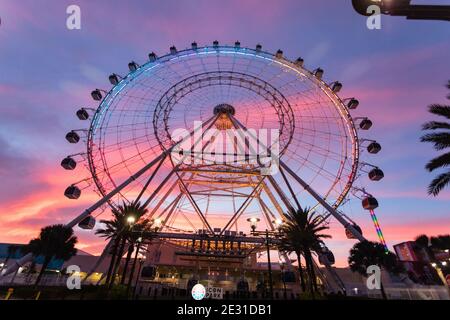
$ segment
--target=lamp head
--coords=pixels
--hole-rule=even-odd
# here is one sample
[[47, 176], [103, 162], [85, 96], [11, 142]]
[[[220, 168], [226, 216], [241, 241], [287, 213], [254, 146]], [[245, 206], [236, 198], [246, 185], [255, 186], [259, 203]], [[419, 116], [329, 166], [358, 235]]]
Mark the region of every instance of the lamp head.
[[127, 222], [129, 225], [133, 225], [136, 221], [135, 217], [133, 216], [128, 216], [127, 218]]
[[411, 0], [352, 0], [352, 5], [355, 11], [362, 15], [367, 16], [373, 15], [371, 11], [367, 12], [368, 7], [372, 5], [377, 5], [380, 9], [382, 13], [392, 13], [392, 10], [403, 9], [407, 8], [410, 4]]
[[155, 218], [157, 219], [154, 219], [153, 223], [155, 227], [159, 228], [162, 224], [163, 221], [159, 218]]
[[283, 220], [279, 218], [278, 218], [274, 220], [273, 223], [278, 230], [282, 225], [283, 223]]
[[251, 225], [251, 229], [254, 231], [256, 230], [257, 224], [260, 220], [259, 218], [255, 217], [250, 217], [252, 218], [248, 218], [247, 220], [250, 224]]

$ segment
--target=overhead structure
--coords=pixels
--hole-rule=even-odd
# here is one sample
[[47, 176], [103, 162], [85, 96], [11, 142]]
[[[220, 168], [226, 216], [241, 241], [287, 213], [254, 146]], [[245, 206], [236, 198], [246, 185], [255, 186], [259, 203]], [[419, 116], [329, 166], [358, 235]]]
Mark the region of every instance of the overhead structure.
[[367, 16], [373, 15], [375, 12], [373, 8], [375, 6], [379, 8], [379, 12], [386, 15], [397, 16], [402, 16], [408, 19], [419, 20], [435, 20], [450, 21], [450, 5], [430, 4], [419, 4], [411, 3], [411, 0], [352, 0], [352, 4], [355, 11], [362, 15]]

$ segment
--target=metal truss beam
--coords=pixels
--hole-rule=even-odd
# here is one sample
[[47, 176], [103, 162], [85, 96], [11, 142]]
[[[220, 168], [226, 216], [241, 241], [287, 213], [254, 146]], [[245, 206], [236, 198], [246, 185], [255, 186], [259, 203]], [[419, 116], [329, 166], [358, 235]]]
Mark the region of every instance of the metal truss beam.
[[265, 177], [262, 177], [259, 182], [257, 186], [252, 190], [252, 192], [249, 197], [247, 197], [243, 204], [240, 207], [234, 214], [222, 230], [220, 234], [221, 235], [231, 226], [235, 223], [246, 209], [253, 199], [255, 194], [258, 190]]
[[291, 204], [286, 196], [277, 183], [273, 177], [269, 175], [268, 178], [268, 179], [274, 188], [277, 193], [280, 197], [283, 203], [284, 203], [288, 210], [292, 210], [293, 208], [292, 204]]
[[[225, 241], [230, 242], [237, 242], [253, 244], [260, 244], [265, 245], [266, 241], [265, 237], [241, 236], [226, 236], [218, 234], [214, 234], [208, 235], [204, 234], [182, 233], [160, 232], [138, 232], [145, 238], [153, 239], [180, 240], [208, 240], [213, 242], [216, 241], [221, 242]], [[279, 242], [279, 240], [275, 238], [270, 238], [271, 245], [277, 245]]]
[[260, 171], [240, 170], [231, 170], [227, 171], [223, 170], [209, 170], [205, 169], [187, 168], [183, 168], [178, 170], [178, 171], [185, 172], [190, 172], [204, 174], [221, 174], [238, 175], [259, 176], [261, 175]]
[[[165, 194], [160, 200], [157, 205], [153, 208], [149, 216], [151, 219], [153, 216], [156, 212], [161, 206], [167, 198], [173, 191], [178, 184], [178, 180], [176, 180]], [[181, 177], [184, 175], [183, 173]]]
[[315, 199], [340, 223], [354, 235], [357, 240], [362, 241], [366, 241], [366, 239], [355, 229], [351, 223], [350, 223], [344, 218], [330, 205], [303, 180], [293, 171], [282, 161], [280, 161], [280, 165]]
[[[357, 240], [362, 241], [366, 241], [366, 239], [354, 228], [352, 224], [345, 219], [330, 205], [316, 192], [303, 180], [292, 170], [281, 160], [278, 161], [282, 169], [284, 169], [317, 201], [340, 223], [354, 235]], [[247, 128], [241, 123], [231, 115], [230, 116], [231, 120], [239, 125], [242, 129], [247, 130]], [[257, 138], [250, 133], [250, 136], [257, 141]]]

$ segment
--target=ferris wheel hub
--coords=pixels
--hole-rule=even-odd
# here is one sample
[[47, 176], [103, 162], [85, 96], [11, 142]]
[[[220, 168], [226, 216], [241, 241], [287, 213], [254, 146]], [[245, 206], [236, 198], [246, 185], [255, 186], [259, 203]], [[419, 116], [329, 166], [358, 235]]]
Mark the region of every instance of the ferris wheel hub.
[[215, 106], [213, 111], [214, 115], [222, 114], [226, 114], [235, 115], [235, 108], [228, 104], [224, 103], [216, 106]]
[[214, 115], [218, 116], [218, 118], [215, 123], [216, 128], [220, 130], [228, 130], [234, 127], [230, 117], [234, 115], [235, 111], [234, 107], [228, 104], [224, 103], [223, 103], [215, 106], [213, 111]]

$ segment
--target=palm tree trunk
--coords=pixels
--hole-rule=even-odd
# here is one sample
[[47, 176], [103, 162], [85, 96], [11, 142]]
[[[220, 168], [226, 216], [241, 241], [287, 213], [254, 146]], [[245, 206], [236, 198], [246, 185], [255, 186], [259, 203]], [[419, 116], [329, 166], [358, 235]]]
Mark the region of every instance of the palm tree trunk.
[[306, 266], [309, 280], [309, 288], [313, 299], [315, 299], [314, 294], [314, 283], [313, 285], [314, 279], [314, 275], [312, 262], [311, 253], [308, 249], [305, 253]]
[[49, 264], [51, 260], [51, 258], [45, 257], [44, 260], [43, 264], [40, 271], [35, 283], [35, 287], [37, 287], [39, 284], [43, 275]]
[[121, 262], [122, 257], [124, 252], [124, 248], [126, 243], [126, 239], [124, 236], [121, 240], [120, 248], [117, 257], [117, 261], [115, 261], [115, 264], [111, 278], [111, 280], [108, 287], [110, 289], [112, 286], [115, 280], [116, 275]]
[[318, 290], [317, 285], [317, 280], [316, 273], [314, 267], [314, 263], [311, 252], [309, 252], [309, 258], [311, 266], [311, 275], [313, 287], [315, 292], [319, 291]]
[[114, 244], [112, 250], [111, 259], [110, 264], [108, 269], [106, 278], [105, 285], [108, 285], [111, 280], [112, 273], [118, 251], [118, 249], [120, 242], [120, 237], [116, 237], [114, 240]]
[[306, 290], [306, 286], [305, 283], [304, 274], [301, 261], [301, 256], [300, 252], [296, 252], [298, 264], [300, 280], [301, 287], [303, 292], [307, 291]]
[[130, 241], [125, 262], [125, 264], [121, 280], [121, 285], [125, 284], [125, 280], [129, 263], [131, 259], [132, 254], [134, 250], [134, 244]]
[[137, 246], [134, 258], [132, 265], [132, 266], [129, 277], [127, 287], [127, 296], [128, 296], [131, 286], [132, 281], [134, 274], [135, 269], [136, 267], [137, 259], [139, 252], [141, 244], [140, 241]]

